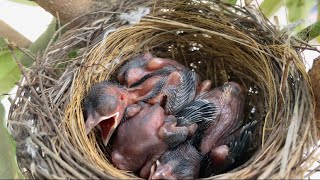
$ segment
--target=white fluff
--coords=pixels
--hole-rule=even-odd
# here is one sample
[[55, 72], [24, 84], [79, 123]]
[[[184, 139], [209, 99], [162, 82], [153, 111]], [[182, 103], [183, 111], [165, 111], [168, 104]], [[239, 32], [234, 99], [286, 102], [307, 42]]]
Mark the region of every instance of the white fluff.
[[133, 25], [139, 23], [142, 17], [143, 17], [150, 13], [150, 8], [146, 7], [139, 7], [136, 11], [132, 11], [128, 13], [121, 13], [119, 16], [119, 18], [126, 21], [130, 24]]
[[33, 119], [29, 119], [28, 121], [27, 119], [27, 124], [29, 128], [30, 128], [32, 133], [37, 133], [37, 128], [35, 126], [35, 120]]
[[32, 141], [31, 137], [27, 137], [29, 138], [26, 138], [26, 145], [25, 143], [27, 150], [26, 148], [27, 153], [31, 155], [32, 158], [35, 158], [36, 156], [36, 154], [38, 150], [38, 146]]

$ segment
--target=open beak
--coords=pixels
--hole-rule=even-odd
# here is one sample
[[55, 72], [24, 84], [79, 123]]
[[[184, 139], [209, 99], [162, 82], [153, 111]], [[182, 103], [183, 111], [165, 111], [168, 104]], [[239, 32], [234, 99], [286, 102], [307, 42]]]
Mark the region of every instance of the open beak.
[[117, 112], [109, 116], [98, 116], [97, 114], [96, 118], [94, 118], [90, 115], [87, 120], [85, 126], [86, 130], [86, 134], [90, 134], [89, 133], [94, 127], [98, 125], [99, 129], [100, 129], [104, 145], [107, 145], [108, 142], [114, 132], [120, 121], [119, 116], [119, 112]]
[[99, 124], [101, 132], [103, 143], [106, 147], [111, 137], [119, 124], [121, 119], [119, 119], [119, 112], [116, 113], [110, 116], [104, 118]]

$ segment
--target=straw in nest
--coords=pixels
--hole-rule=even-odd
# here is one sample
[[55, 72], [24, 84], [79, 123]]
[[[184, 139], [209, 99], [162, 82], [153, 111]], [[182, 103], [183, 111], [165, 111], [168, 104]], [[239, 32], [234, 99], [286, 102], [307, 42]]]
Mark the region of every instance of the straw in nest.
[[[232, 80], [239, 82], [247, 92], [245, 115], [246, 122], [256, 119], [261, 124], [256, 135], [255, 146], [258, 148], [250, 160], [233, 171], [210, 178], [303, 178], [305, 172], [314, 160], [315, 152], [309, 149], [316, 146], [318, 130], [314, 116], [314, 103], [309, 81], [300, 51], [308, 47], [296, 40], [278, 32], [263, 16], [253, 9], [249, 8], [234, 7], [218, 1], [138, 1], [121, 1], [119, 8], [105, 9], [89, 14], [82, 26], [68, 30], [63, 36], [59, 36], [61, 30], [69, 26], [64, 26], [56, 34], [58, 41], [48, 47], [43, 55], [39, 56], [34, 66], [30, 70], [22, 69], [24, 77], [20, 83], [16, 98], [10, 112], [10, 122], [18, 148], [17, 153], [20, 167], [24, 169], [26, 177], [43, 178], [136, 178], [135, 174], [118, 170], [111, 163], [107, 147], [102, 146], [96, 133], [85, 135], [82, 107], [82, 100], [93, 85], [107, 79], [112, 79], [117, 69], [122, 63], [143, 52], [150, 52], [156, 56], [171, 58], [193, 69], [204, 79], [211, 79], [215, 87]], [[127, 20], [119, 19], [120, 12], [130, 12], [138, 7], [148, 7], [152, 11], [137, 24], [128, 24]], [[77, 58], [68, 58], [68, 54], [77, 51]]]

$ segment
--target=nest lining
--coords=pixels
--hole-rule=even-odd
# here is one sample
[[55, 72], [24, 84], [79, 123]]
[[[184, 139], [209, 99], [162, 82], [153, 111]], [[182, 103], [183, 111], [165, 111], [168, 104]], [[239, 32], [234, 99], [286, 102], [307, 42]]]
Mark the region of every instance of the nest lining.
[[[69, 30], [62, 36], [38, 58], [35, 65], [29, 70], [23, 70], [24, 77], [20, 84], [15, 102], [10, 111], [10, 125], [18, 147], [17, 151], [18, 161], [28, 177], [41, 178], [136, 178], [135, 174], [118, 170], [109, 161], [108, 147], [103, 147], [95, 132], [86, 137], [82, 109], [82, 100], [93, 85], [104, 80], [113, 78], [117, 69], [122, 63], [143, 52], [150, 52], [156, 56], [171, 58], [193, 69], [204, 79], [212, 79], [214, 87], [231, 80], [240, 83], [247, 91], [245, 114], [245, 123], [256, 119], [261, 125], [257, 131], [254, 146], [258, 148], [250, 160], [240, 167], [230, 172], [213, 177], [226, 179], [233, 178], [301, 178], [311, 162], [313, 156], [304, 156], [305, 149], [316, 145], [317, 130], [313, 112], [314, 105], [309, 81], [300, 52], [305, 48], [295, 40], [282, 35], [265, 19], [254, 10], [249, 8], [233, 7], [218, 1], [211, 2], [182, 0], [158, 2], [154, 1], [121, 1], [121, 6], [111, 9], [106, 9], [91, 13], [82, 24]], [[151, 13], [142, 19], [140, 23], [131, 25], [119, 20], [119, 12], [129, 12], [140, 6], [151, 8]], [[76, 52], [77, 56], [70, 59], [71, 52]], [[26, 145], [31, 153], [26, 153]]]

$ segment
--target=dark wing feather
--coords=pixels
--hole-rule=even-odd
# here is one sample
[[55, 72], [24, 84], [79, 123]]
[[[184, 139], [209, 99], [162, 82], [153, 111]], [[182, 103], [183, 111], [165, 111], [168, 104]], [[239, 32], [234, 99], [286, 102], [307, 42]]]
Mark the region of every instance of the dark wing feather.
[[225, 168], [230, 169], [236, 166], [240, 163], [243, 162], [243, 158], [247, 153], [250, 147], [252, 140], [252, 133], [255, 129], [257, 124], [257, 121], [253, 121], [243, 126], [240, 132], [240, 135], [229, 143], [229, 148], [230, 150], [228, 160], [229, 158], [228, 166], [230, 166]]
[[169, 114], [175, 114], [185, 107], [188, 104], [194, 100], [196, 92], [197, 82], [197, 76], [195, 72], [187, 69], [181, 72], [182, 74], [181, 84], [179, 87], [172, 89], [168, 90], [167, 95], [167, 101], [165, 107], [166, 112]]
[[212, 103], [207, 102], [209, 101], [203, 100], [197, 100], [192, 102], [185, 107], [175, 115], [177, 118], [177, 122], [179, 126], [183, 125], [187, 125], [191, 124], [196, 123], [207, 121], [212, 121], [214, 120], [216, 116], [218, 111], [218, 107]]
[[228, 148], [229, 146], [229, 151], [228, 158], [224, 164], [218, 167], [214, 165], [214, 162], [212, 162], [210, 156], [210, 152], [209, 152], [203, 156], [205, 157], [202, 159], [201, 166], [200, 178], [214, 175], [226, 172], [231, 170], [237, 167], [246, 161], [248, 157], [247, 155], [252, 141], [252, 133], [256, 127], [257, 121], [253, 121], [242, 127], [241, 131], [239, 136], [235, 138], [229, 143]]

